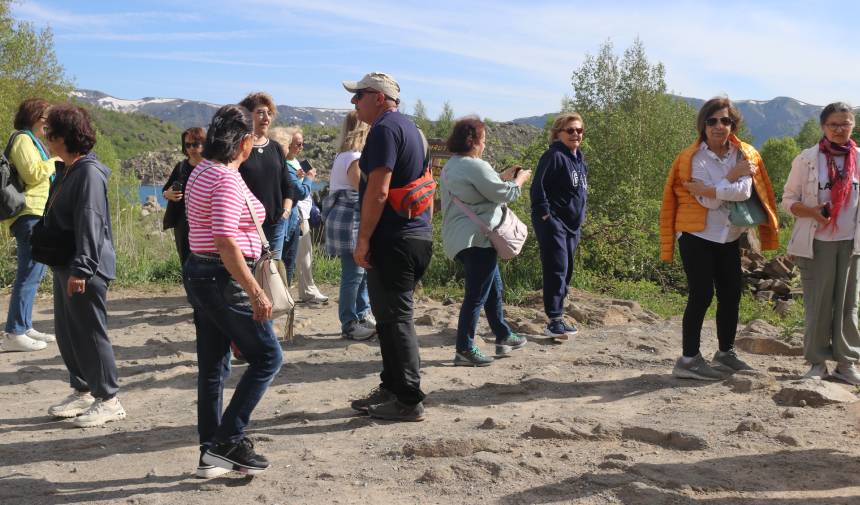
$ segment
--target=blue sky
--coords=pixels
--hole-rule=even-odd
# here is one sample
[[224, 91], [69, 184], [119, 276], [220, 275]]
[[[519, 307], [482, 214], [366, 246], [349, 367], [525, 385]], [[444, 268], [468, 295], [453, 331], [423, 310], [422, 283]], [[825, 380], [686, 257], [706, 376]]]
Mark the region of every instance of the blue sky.
[[445, 100], [450, 101], [457, 116], [472, 114], [504, 120], [556, 111], [564, 94], [572, 94], [570, 75], [587, 54], [596, 54], [601, 44], [610, 38], [619, 53], [640, 36], [650, 59], [666, 65], [668, 87], [677, 94], [705, 98], [724, 93], [735, 99], [768, 99], [782, 95], [819, 105], [842, 99], [860, 105], [855, 22], [860, 9], [848, 1], [836, 4], [783, 1], [740, 2], [558, 1], [373, 1], [349, 2], [324, 0], [172, 1], [89, 1], [24, 0], [12, 6], [14, 17], [54, 30], [56, 54], [78, 87], [99, 90], [119, 98], [170, 97], [203, 100], [220, 104], [237, 101], [250, 91], [268, 90], [278, 103], [299, 106], [349, 108], [349, 96], [339, 83], [374, 70], [390, 72], [401, 84], [404, 110], [411, 112], [417, 99], [422, 99], [431, 117], [437, 116]]

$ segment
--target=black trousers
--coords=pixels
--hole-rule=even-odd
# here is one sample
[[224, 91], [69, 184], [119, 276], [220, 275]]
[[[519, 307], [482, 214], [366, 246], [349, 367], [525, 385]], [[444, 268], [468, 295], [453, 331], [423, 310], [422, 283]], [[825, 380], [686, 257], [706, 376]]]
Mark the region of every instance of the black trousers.
[[724, 352], [733, 349], [736, 334], [742, 286], [739, 240], [723, 244], [704, 239], [688, 233], [683, 233], [679, 239], [679, 250], [687, 278], [689, 294], [682, 324], [683, 344], [683, 356], [693, 357], [699, 354], [702, 324], [716, 289], [717, 302], [716, 321], [719, 349]]
[[97, 274], [87, 281], [85, 292], [68, 296], [66, 290], [70, 274], [68, 269], [53, 268], [53, 287], [55, 330], [57, 343], [62, 359], [69, 372], [70, 384], [77, 392], [90, 391], [94, 397], [105, 400], [114, 397], [119, 389], [118, 374], [112, 345], [107, 334], [107, 321], [106, 296], [109, 282]]
[[187, 220], [184, 217], [177, 220], [174, 226], [174, 235], [177, 252], [180, 262], [180, 266], [184, 265], [190, 253], [189, 236], [188, 238], [189, 228]]
[[411, 405], [421, 402], [426, 397], [420, 387], [420, 363], [419, 348], [413, 320], [413, 294], [415, 287], [429, 265], [432, 254], [432, 241], [425, 239], [394, 237], [381, 238], [374, 236], [370, 243], [371, 268], [367, 270], [367, 284], [372, 312], [377, 321], [377, 333], [379, 338], [382, 358], [381, 386], [395, 395], [400, 402]]

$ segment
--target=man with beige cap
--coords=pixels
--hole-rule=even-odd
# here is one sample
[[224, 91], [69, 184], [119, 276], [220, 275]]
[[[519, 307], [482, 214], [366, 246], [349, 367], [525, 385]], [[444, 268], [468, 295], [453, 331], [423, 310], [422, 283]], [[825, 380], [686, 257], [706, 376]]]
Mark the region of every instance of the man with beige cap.
[[371, 308], [376, 320], [382, 358], [381, 384], [366, 397], [352, 402], [352, 408], [378, 418], [399, 421], [422, 421], [424, 416], [423, 400], [425, 396], [420, 387], [420, 364], [419, 349], [413, 321], [413, 290], [431, 261], [432, 249], [431, 210], [409, 217], [398, 214], [388, 202], [389, 190], [405, 186], [425, 175], [425, 150], [423, 136], [412, 121], [396, 109], [400, 99], [400, 87], [392, 76], [379, 72], [371, 72], [358, 81], [344, 81], [343, 85], [353, 96], [351, 100], [360, 120], [372, 126], [358, 164], [362, 175], [359, 187], [360, 223], [354, 254], [355, 262], [367, 270], [367, 282]]

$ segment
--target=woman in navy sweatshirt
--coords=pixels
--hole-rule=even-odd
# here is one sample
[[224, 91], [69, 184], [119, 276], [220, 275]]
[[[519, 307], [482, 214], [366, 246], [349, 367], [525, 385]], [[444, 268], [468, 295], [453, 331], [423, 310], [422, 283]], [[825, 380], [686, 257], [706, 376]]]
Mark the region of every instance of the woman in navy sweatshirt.
[[572, 112], [559, 115], [554, 121], [550, 134], [550, 146], [540, 159], [530, 191], [533, 227], [539, 244], [543, 275], [543, 297], [545, 313], [549, 319], [545, 334], [558, 340], [567, 340], [577, 332], [576, 327], [565, 322], [563, 318], [563, 305], [573, 273], [574, 259], [586, 210], [587, 194], [587, 167], [580, 147], [584, 134], [584, 121], [580, 115]]

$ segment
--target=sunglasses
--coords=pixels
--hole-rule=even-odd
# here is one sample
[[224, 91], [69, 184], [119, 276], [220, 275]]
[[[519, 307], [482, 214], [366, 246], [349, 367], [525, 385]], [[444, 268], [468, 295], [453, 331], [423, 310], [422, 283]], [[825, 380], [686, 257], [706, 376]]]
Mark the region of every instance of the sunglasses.
[[382, 92], [378, 91], [368, 88], [364, 88], [366, 89], [361, 89], [356, 92], [354, 96], [355, 100], [361, 100], [365, 94], [377, 93], [381, 93]]
[[719, 118], [711, 117], [706, 119], [705, 124], [710, 127], [716, 126], [718, 122], [725, 126], [732, 126], [736, 122], [732, 118], [728, 117], [721, 117]]
[[581, 135], [583, 134], [584, 130], [585, 129], [581, 127], [579, 128], [569, 127], [561, 130], [559, 131], [572, 135], [575, 133]]
[[184, 146], [186, 149], [195, 148], [201, 147], [204, 144], [201, 142], [186, 142], [185, 141]]

